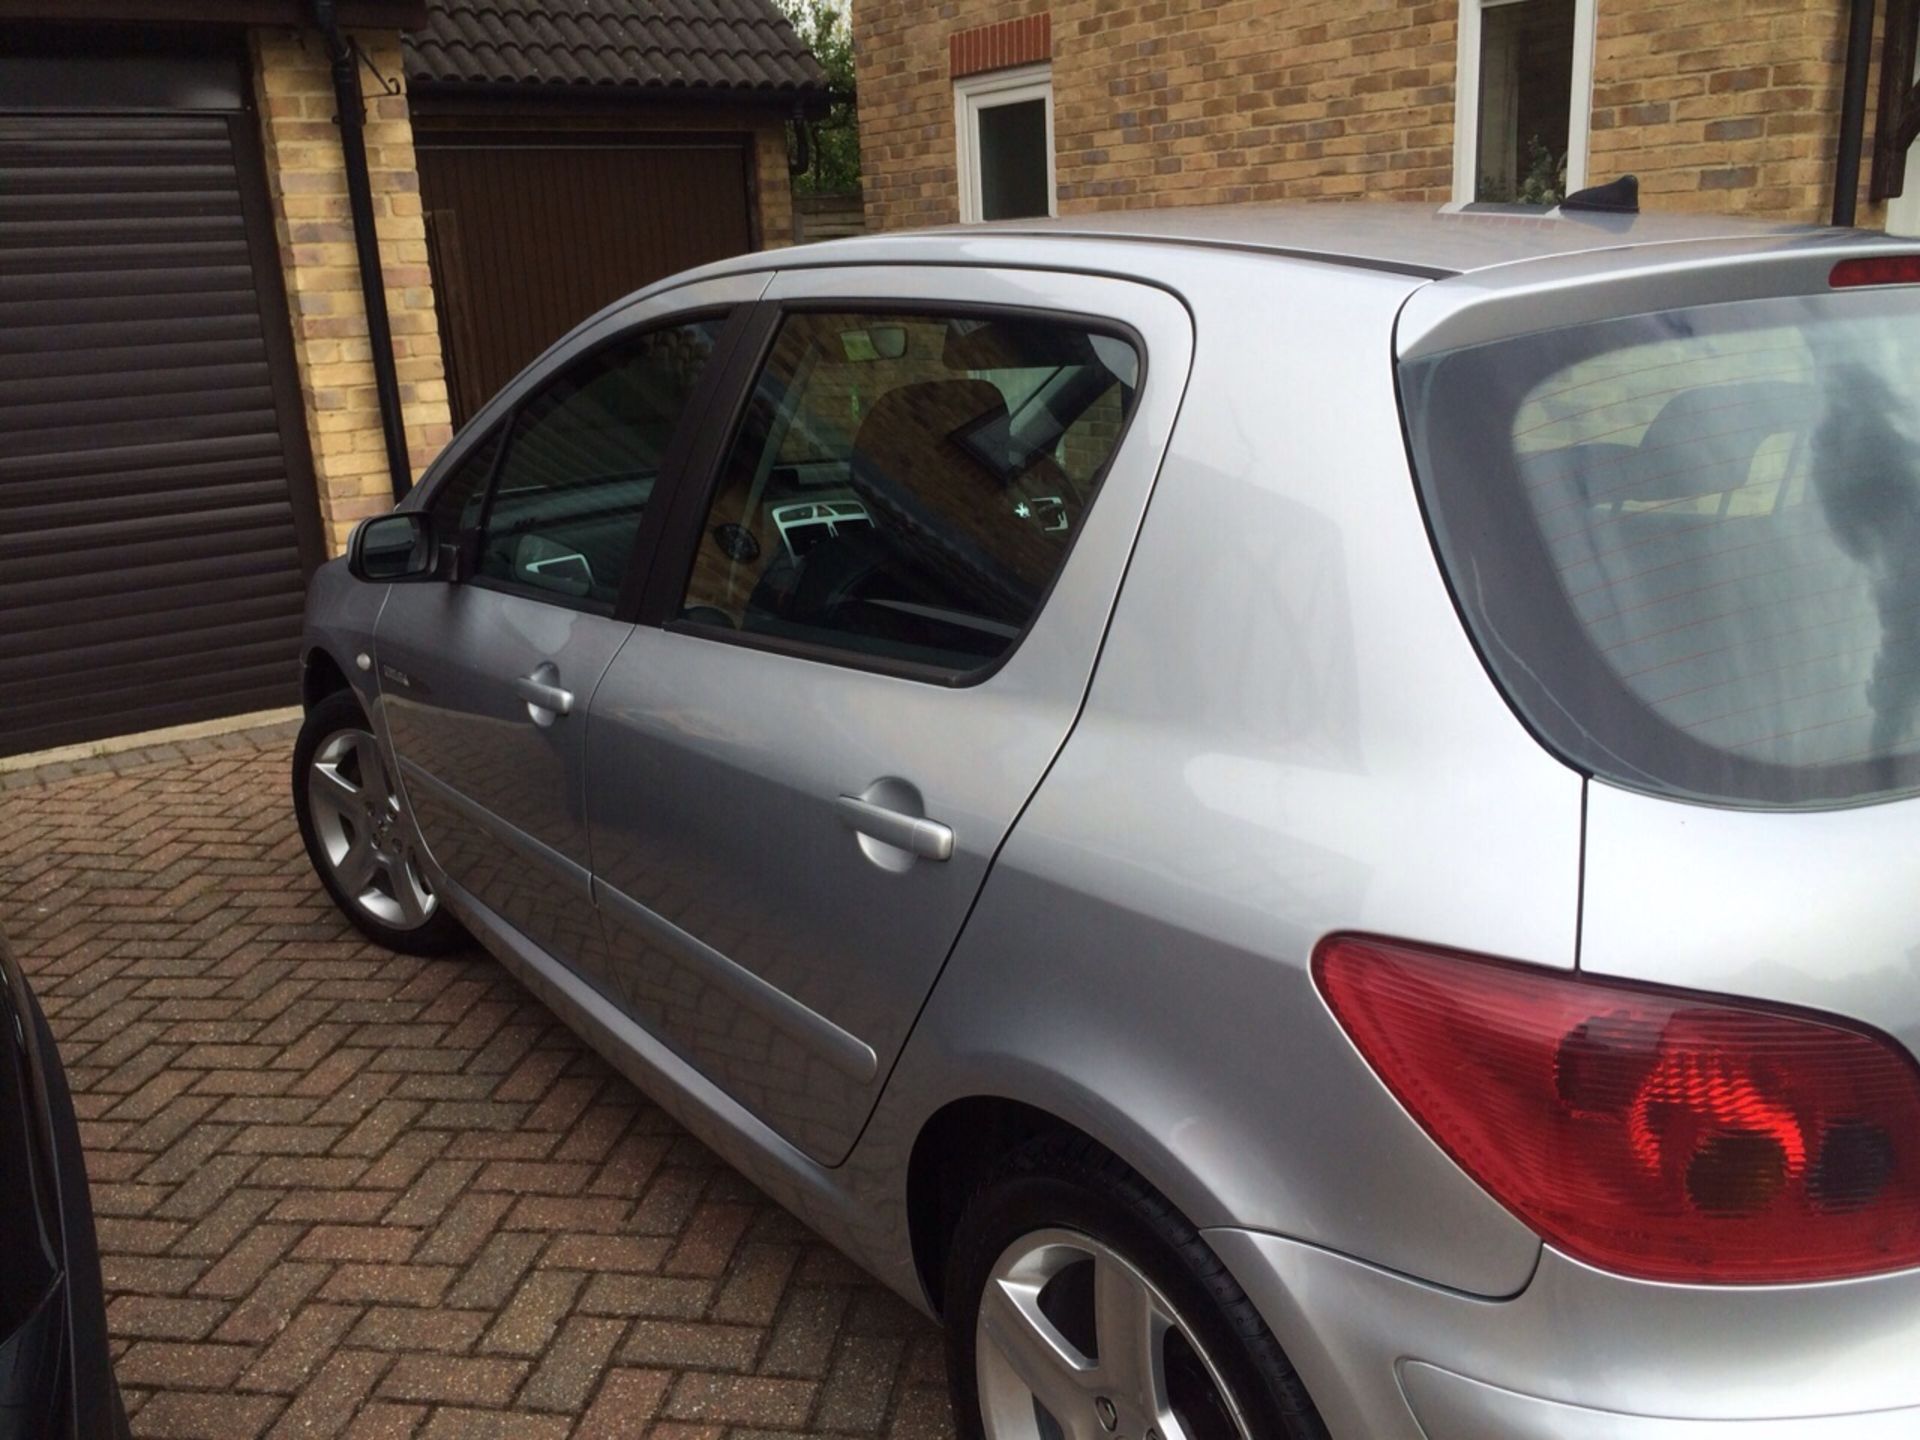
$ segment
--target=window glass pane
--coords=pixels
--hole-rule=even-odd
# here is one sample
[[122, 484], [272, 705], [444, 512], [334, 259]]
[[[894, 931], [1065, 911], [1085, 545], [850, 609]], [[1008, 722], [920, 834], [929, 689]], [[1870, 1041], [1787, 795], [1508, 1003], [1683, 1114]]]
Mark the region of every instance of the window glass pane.
[[1883, 290], [1699, 307], [1559, 330], [1413, 362], [1404, 372], [1410, 432], [1443, 555], [1492, 667], [1536, 727], [1582, 767], [1648, 789], [1760, 804], [1847, 803], [1920, 787], [1920, 328], [1920, 296]]
[[1137, 389], [1139, 358], [1130, 343], [1070, 323], [1014, 317], [800, 313], [786, 316], [752, 395], [700, 537], [682, 613], [689, 621], [963, 672], [984, 667], [1009, 650], [1034, 616], [1099, 488]]
[[653, 331], [600, 350], [570, 369], [521, 407], [488, 509], [478, 573], [539, 591], [609, 605], [617, 598], [658, 469], [684, 407], [710, 355], [723, 321], [717, 318]]
[[477, 529], [486, 492], [486, 483], [491, 475], [504, 427], [497, 428], [472, 448], [458, 466], [437, 488], [429, 505], [437, 543], [457, 542], [460, 537]]
[[1516, 0], [1512, 3], [1482, 5], [1477, 200], [1492, 202], [1516, 202], [1551, 205], [1563, 198], [1568, 147], [1574, 36], [1574, 0]]
[[1035, 99], [1011, 103], [977, 108], [978, 159], [981, 181], [982, 219], [991, 220], [1049, 215], [1045, 100]]

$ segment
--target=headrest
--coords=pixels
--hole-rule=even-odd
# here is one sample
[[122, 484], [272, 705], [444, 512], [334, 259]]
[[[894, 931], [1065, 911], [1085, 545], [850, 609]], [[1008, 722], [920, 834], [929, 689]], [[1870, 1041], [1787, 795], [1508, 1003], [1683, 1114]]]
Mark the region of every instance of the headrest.
[[882, 393], [858, 427], [850, 456], [853, 484], [863, 490], [878, 480], [890, 489], [908, 481], [913, 490], [936, 493], [953, 484], [1004, 488], [1011, 455], [1010, 418], [1002, 392], [993, 383], [975, 378], [913, 382]]
[[1667, 401], [1644, 433], [1631, 468], [1620, 476], [1622, 483], [1632, 476], [1630, 489], [1623, 484], [1613, 498], [1641, 500], [1679, 499], [1724, 493], [1747, 484], [1755, 457], [1766, 440], [1783, 433], [1802, 433], [1810, 427], [1817, 409], [1811, 387], [1783, 382], [1740, 382], [1683, 390]]
[[1023, 621], [1058, 564], [1058, 538], [1017, 520], [1008, 488], [1013, 466], [1011, 430], [1006, 402], [997, 386], [980, 379], [954, 379], [906, 384], [881, 395], [861, 423], [851, 453], [850, 480], [888, 543], [913, 551], [913, 564], [932, 581], [941, 576], [977, 606], [997, 596], [1006, 613]]

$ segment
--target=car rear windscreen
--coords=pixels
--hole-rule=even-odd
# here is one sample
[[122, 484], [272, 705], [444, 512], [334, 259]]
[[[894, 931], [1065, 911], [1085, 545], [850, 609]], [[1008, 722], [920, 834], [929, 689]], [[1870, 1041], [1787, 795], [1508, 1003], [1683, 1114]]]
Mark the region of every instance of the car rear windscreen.
[[1460, 607], [1494, 676], [1537, 735], [1580, 769], [1639, 789], [1749, 807], [1863, 803], [1920, 788], [1920, 292], [1884, 289], [1727, 303], [1638, 315], [1470, 347], [1405, 362], [1400, 376], [1412, 455], [1431, 527]]

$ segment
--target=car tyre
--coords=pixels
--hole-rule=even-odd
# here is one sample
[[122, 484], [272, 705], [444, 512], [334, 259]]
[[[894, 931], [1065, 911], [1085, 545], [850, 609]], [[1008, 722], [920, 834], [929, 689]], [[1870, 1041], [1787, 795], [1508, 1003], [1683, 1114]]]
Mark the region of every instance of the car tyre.
[[358, 697], [345, 689], [327, 696], [309, 710], [293, 749], [292, 790], [298, 828], [316, 875], [338, 908], [365, 935], [391, 950], [414, 955], [441, 955], [470, 943], [466, 932], [440, 902], [422, 873], [418, 843]]
[[1060, 1133], [1028, 1142], [998, 1163], [965, 1204], [950, 1247], [944, 1291], [953, 1406], [960, 1434], [968, 1440], [1064, 1440], [1111, 1435], [1146, 1440], [1328, 1440], [1302, 1383], [1257, 1312], [1192, 1224], [1136, 1172], [1088, 1139]]
[[74, 1440], [130, 1440], [131, 1432], [122, 1394], [114, 1374], [95, 1216], [70, 1085], [55, 1039], [37, 997], [29, 992], [27, 1022], [32, 1026], [45, 1069], [46, 1100], [52, 1124], [55, 1166], [60, 1177], [69, 1354], [73, 1368], [62, 1375], [62, 1382], [72, 1396], [69, 1422]]

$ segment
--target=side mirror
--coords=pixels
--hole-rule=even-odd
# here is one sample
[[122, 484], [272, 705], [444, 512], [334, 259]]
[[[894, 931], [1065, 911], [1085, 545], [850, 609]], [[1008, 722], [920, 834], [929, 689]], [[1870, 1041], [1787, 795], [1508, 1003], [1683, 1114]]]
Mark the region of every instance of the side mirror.
[[432, 517], [422, 512], [395, 512], [362, 520], [352, 533], [348, 548], [348, 571], [358, 580], [380, 583], [435, 579], [440, 569], [438, 547], [434, 544]]

